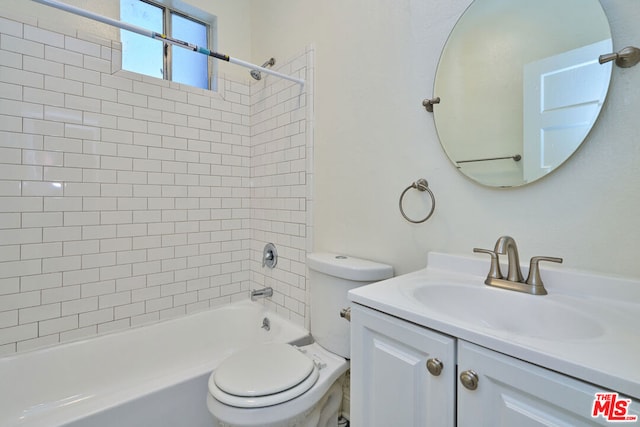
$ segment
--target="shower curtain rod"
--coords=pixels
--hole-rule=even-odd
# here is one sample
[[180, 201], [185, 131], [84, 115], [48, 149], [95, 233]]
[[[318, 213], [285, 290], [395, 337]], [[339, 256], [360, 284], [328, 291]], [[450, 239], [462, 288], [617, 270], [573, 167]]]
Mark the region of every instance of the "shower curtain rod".
[[164, 42], [174, 45], [238, 65], [263, 72], [281, 78], [292, 81], [304, 86], [305, 80], [287, 75], [223, 54], [212, 51], [187, 42], [169, 37], [164, 34], [157, 33], [135, 25], [120, 21], [101, 15], [64, 3], [54, 0], [32, 0], [38, 3], [46, 5], [100, 22], [129, 31], [154, 39], [159, 39]]

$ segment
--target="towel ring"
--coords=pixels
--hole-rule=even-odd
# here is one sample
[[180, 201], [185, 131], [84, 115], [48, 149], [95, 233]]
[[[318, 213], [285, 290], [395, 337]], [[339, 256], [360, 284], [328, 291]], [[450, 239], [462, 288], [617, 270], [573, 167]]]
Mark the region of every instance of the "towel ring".
[[[434, 211], [436, 202], [433, 192], [429, 189], [427, 180], [421, 178], [417, 181], [413, 183], [404, 190], [401, 194], [399, 201], [399, 208], [402, 215], [406, 220], [412, 223], [420, 223], [424, 222], [429, 219], [432, 215]], [[422, 192], [427, 191], [431, 199], [432, 203], [431, 209], [425, 218], [420, 220], [413, 220], [408, 217], [405, 213], [403, 207], [403, 199], [408, 190], [412, 189], [414, 188]]]

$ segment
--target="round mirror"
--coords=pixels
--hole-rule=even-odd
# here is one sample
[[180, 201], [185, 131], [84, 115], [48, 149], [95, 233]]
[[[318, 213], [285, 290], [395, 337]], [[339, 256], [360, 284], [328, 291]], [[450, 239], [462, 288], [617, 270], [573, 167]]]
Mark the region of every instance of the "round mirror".
[[434, 106], [434, 120], [441, 143], [449, 158], [463, 174], [484, 185], [498, 187], [520, 186], [535, 181], [559, 167], [580, 145], [592, 127], [603, 105], [611, 77], [612, 63], [598, 64], [599, 55], [612, 52], [611, 32], [607, 18], [598, 0], [475, 0], [457, 22], [445, 45], [437, 69], [433, 97], [440, 97], [440, 103]]

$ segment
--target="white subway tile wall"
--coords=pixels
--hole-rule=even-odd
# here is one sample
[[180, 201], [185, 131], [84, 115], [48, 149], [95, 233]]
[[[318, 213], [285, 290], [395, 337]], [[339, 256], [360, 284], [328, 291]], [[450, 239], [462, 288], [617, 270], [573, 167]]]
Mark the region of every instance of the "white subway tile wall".
[[[247, 297], [250, 289], [271, 285], [276, 290], [269, 306], [300, 324], [308, 324], [305, 254], [311, 247], [312, 156], [313, 54], [312, 48], [279, 66], [279, 71], [307, 79], [305, 87], [269, 76], [256, 83], [219, 78], [217, 94], [120, 70], [121, 44], [78, 31], [55, 32], [50, 25], [0, 11], [0, 354], [9, 354], [181, 316]], [[261, 266], [262, 248], [266, 242], [276, 243], [280, 257], [276, 269], [268, 271]]]
[[[279, 71], [308, 79], [303, 92], [299, 85], [291, 85], [282, 79], [269, 85], [259, 83], [251, 86], [251, 151], [249, 157], [251, 164], [252, 182], [248, 199], [251, 219], [251, 255], [250, 259], [251, 283], [274, 287], [274, 293], [271, 303], [273, 309], [309, 327], [306, 257], [307, 252], [312, 250], [311, 206], [312, 194], [312, 161], [309, 157], [313, 150], [312, 126], [313, 122], [313, 49], [308, 49], [306, 53], [281, 67]], [[279, 257], [277, 266], [272, 270], [263, 267], [261, 263], [264, 245], [270, 242], [276, 245]]]

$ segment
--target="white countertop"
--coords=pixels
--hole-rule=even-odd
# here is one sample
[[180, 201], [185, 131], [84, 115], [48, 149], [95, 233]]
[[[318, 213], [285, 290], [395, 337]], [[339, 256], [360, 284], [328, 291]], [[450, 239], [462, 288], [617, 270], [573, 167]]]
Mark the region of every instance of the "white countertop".
[[[426, 283], [476, 285], [482, 287], [489, 268], [489, 258], [478, 256], [463, 256], [429, 253], [426, 269], [351, 290], [348, 295], [351, 301], [432, 329], [520, 359], [602, 387], [606, 390], [616, 391], [635, 399], [640, 399], [640, 280], [591, 274], [559, 267], [542, 269], [541, 273], [548, 295], [537, 296], [506, 290], [497, 290], [517, 294], [519, 298], [546, 298], [550, 302], [568, 305], [579, 312], [584, 313], [597, 323], [598, 329], [594, 336], [583, 336], [559, 338], [544, 338], [542, 334], [526, 335], [489, 327], [480, 323], [465, 321], [412, 297], [412, 292]], [[531, 312], [521, 312], [520, 316], [537, 316], [533, 307]], [[550, 327], [541, 320], [541, 328]], [[519, 318], [514, 315], [513, 322], [517, 324]]]

